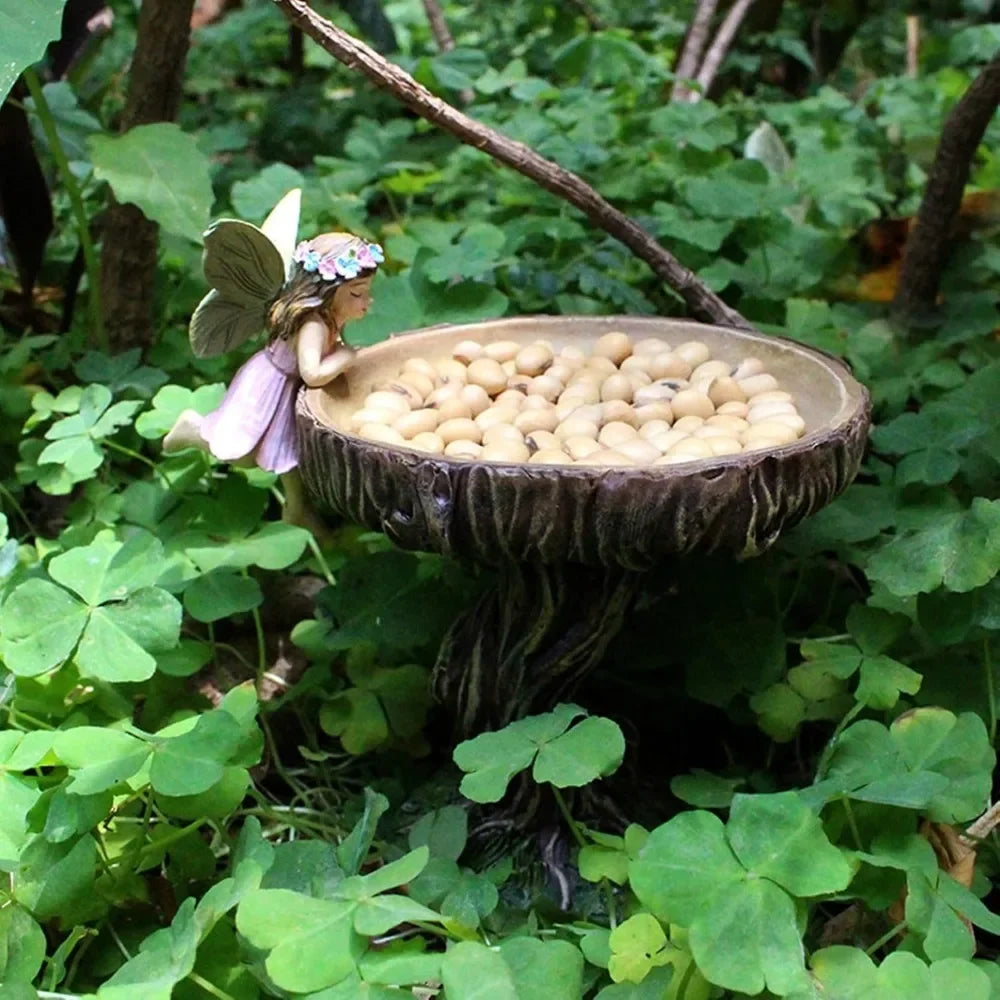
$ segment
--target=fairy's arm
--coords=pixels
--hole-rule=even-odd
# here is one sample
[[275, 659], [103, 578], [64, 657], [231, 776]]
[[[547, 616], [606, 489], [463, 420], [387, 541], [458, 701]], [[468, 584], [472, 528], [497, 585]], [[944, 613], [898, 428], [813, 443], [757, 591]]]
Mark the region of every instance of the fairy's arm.
[[341, 341], [332, 352], [324, 356], [329, 330], [326, 324], [318, 319], [310, 319], [305, 322], [299, 330], [297, 340], [297, 361], [300, 377], [309, 387], [325, 386], [354, 362], [355, 350]]

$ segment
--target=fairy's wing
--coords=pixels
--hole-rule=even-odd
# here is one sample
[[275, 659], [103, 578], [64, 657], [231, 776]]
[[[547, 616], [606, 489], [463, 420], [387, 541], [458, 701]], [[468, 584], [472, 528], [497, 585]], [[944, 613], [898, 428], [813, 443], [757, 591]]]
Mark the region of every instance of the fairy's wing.
[[211, 356], [233, 349], [263, 329], [268, 307], [280, 290], [285, 279], [285, 265], [280, 252], [264, 232], [249, 223], [226, 219], [215, 223], [205, 232], [203, 266], [205, 275], [213, 290], [204, 298], [192, 318], [189, 330], [190, 341], [195, 355], [201, 357]]
[[193, 352], [197, 357], [208, 357], [223, 353], [235, 348], [262, 331], [266, 324], [267, 303], [262, 301], [255, 306], [242, 305], [229, 300], [213, 289], [203, 299], [193, 314], [189, 327], [189, 337]]
[[284, 264], [286, 275], [290, 272], [293, 252], [296, 245], [301, 205], [302, 189], [296, 188], [287, 192], [278, 202], [261, 225], [261, 230], [271, 241], [278, 250]]
[[280, 252], [264, 232], [252, 224], [236, 220], [224, 219], [213, 224], [205, 233], [203, 267], [206, 278], [212, 287], [224, 298], [232, 302], [251, 306], [273, 299], [285, 281], [285, 267]]

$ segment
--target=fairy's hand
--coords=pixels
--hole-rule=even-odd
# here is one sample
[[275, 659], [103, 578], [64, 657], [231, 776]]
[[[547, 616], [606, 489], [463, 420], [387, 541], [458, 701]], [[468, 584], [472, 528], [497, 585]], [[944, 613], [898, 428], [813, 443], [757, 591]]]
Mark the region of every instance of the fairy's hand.
[[322, 320], [316, 318], [306, 321], [299, 331], [297, 341], [297, 360], [300, 377], [309, 387], [316, 387], [328, 384], [352, 364], [356, 355], [355, 349], [338, 340], [333, 350], [326, 354], [330, 329]]

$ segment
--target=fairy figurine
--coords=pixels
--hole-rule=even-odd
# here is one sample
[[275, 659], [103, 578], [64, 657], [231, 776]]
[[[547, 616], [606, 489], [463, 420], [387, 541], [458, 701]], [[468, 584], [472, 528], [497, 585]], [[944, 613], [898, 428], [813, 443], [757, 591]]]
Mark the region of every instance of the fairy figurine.
[[318, 524], [306, 502], [299, 475], [295, 422], [295, 399], [300, 385], [321, 386], [331, 382], [353, 362], [355, 352], [342, 338], [348, 321], [364, 316], [371, 302], [370, 283], [384, 257], [381, 247], [349, 233], [326, 233], [295, 245], [301, 193], [295, 189], [283, 198], [260, 228], [242, 221], [226, 219], [213, 223], [204, 237], [204, 273], [212, 288], [196, 309], [188, 329], [193, 350], [198, 357], [214, 356], [237, 347], [265, 328], [269, 331], [267, 344], [238, 370], [217, 409], [204, 416], [191, 409], [182, 412], [162, 443], [166, 453], [197, 446], [223, 461], [248, 462], [281, 475], [285, 493], [284, 520], [317, 530]]

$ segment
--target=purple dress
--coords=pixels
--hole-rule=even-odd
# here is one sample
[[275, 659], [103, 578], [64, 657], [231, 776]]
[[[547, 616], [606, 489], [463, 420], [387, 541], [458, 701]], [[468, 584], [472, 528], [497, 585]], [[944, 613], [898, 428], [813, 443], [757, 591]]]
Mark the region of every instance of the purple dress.
[[204, 417], [201, 430], [212, 455], [221, 460], [234, 461], [252, 454], [259, 468], [281, 474], [294, 469], [298, 462], [294, 410], [296, 393], [302, 383], [299, 377], [295, 350], [287, 340], [275, 340], [251, 357], [236, 373], [219, 407]]

